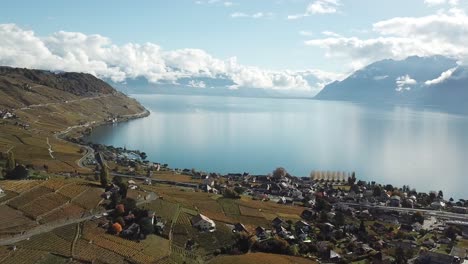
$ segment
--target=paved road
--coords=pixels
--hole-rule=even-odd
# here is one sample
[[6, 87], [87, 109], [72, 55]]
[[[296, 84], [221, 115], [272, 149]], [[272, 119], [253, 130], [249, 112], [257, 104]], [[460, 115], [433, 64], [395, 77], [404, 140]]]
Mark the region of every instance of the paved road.
[[174, 181], [164, 180], [149, 178], [145, 176], [139, 175], [130, 175], [117, 173], [111, 172], [110, 174], [113, 176], [118, 176], [123, 177], [136, 179], [140, 180], [144, 180], [151, 179], [152, 182], [168, 184], [179, 186], [187, 187], [197, 189], [199, 188], [199, 184], [193, 183], [180, 182]]
[[386, 211], [410, 212], [414, 213], [416, 212], [420, 212], [425, 214], [425, 215], [438, 217], [441, 218], [446, 218], [455, 220], [468, 221], [468, 214], [461, 214], [450, 212], [444, 211], [440, 211], [425, 209], [412, 208], [394, 207], [375, 205], [364, 205], [356, 203], [341, 203], [352, 207], [373, 208], [375, 208], [380, 209]]

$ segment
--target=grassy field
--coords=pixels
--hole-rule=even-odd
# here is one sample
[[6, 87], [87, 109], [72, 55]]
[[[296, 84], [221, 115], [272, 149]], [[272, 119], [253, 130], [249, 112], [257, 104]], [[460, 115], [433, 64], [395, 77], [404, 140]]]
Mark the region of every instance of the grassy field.
[[234, 224], [240, 222], [254, 228], [259, 225], [265, 226], [269, 226], [272, 220], [276, 217], [281, 217], [287, 220], [299, 220], [302, 212], [305, 208], [298, 206], [286, 206], [270, 202], [265, 202], [253, 200], [249, 197], [244, 196], [240, 199], [227, 199], [219, 195], [201, 192], [190, 191], [176, 186], [160, 185], [144, 186], [145, 189], [153, 191], [164, 198], [164, 200], [179, 204], [183, 207], [197, 211], [205, 215], [214, 220], [226, 223]]

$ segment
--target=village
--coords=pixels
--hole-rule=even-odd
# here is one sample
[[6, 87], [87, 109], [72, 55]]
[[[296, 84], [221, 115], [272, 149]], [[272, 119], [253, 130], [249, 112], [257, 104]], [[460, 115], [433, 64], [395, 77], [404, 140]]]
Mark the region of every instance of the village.
[[[446, 199], [442, 191], [429, 193], [419, 192], [407, 186], [398, 188], [388, 184], [384, 185], [373, 182], [358, 181], [354, 172], [331, 172], [313, 171], [309, 177], [293, 177], [283, 168], [278, 168], [268, 175], [251, 175], [247, 173], [230, 173], [225, 175], [197, 171], [193, 169], [170, 169], [168, 165], [146, 161], [146, 154], [119, 148], [94, 146], [108, 162], [116, 165], [110, 174], [120, 178], [128, 177], [129, 189], [144, 189], [152, 185], [167, 185], [187, 189], [194, 193], [205, 193], [228, 199], [244, 199], [287, 207], [302, 208], [299, 216], [294, 220], [289, 217], [275, 217], [266, 225], [255, 225], [241, 222], [221, 223], [209, 218], [202, 209], [191, 215], [190, 222], [193, 228], [202, 233], [213, 233], [222, 225], [227, 226], [233, 234], [237, 234], [235, 243], [227, 248], [221, 248], [216, 253], [233, 254], [254, 251], [309, 257], [323, 263], [383, 263], [463, 263], [467, 260], [468, 246], [468, 201], [461, 199], [456, 201], [452, 198]], [[159, 218], [157, 211], [150, 211], [149, 216], [161, 235], [168, 219]], [[185, 238], [184, 248], [190, 251], [196, 246], [192, 239]], [[157, 174], [172, 172], [173, 178], [158, 179]], [[116, 226], [115, 230], [124, 234], [123, 227]], [[105, 197], [111, 199], [112, 193], [107, 193]], [[134, 225], [127, 230], [136, 230]]]

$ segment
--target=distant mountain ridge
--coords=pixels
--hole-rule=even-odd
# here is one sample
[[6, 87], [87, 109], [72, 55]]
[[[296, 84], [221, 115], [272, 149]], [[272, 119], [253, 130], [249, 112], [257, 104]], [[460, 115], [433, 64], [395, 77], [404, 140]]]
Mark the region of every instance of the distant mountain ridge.
[[409, 104], [420, 106], [427, 106], [440, 108], [448, 110], [468, 112], [468, 107], [465, 103], [468, 99], [468, 68], [457, 64], [456, 60], [442, 56], [422, 57], [413, 56], [400, 61], [392, 60], [384, 60], [373, 63], [355, 72], [342, 81], [336, 81], [326, 86], [315, 98], [321, 100], [336, 100], [372, 103]]

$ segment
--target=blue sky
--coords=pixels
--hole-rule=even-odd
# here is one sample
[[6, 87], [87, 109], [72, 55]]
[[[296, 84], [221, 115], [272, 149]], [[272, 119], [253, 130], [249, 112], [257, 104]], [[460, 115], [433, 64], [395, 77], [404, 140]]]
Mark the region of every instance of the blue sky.
[[[96, 34], [107, 38], [113, 45], [123, 46], [129, 43], [139, 44], [152, 43], [167, 51], [186, 49], [200, 49], [215, 58], [224, 61], [236, 56], [238, 64], [273, 71], [294, 71], [316, 69], [329, 72], [345, 74], [366, 64], [381, 58], [377, 56], [365, 56], [368, 51], [359, 49], [365, 41], [396, 37], [409, 39], [421, 36], [421, 32], [417, 31], [402, 35], [395, 31], [388, 35], [389, 27], [398, 28], [403, 26], [396, 21], [391, 25], [375, 29], [375, 23], [400, 18], [415, 18], [415, 25], [430, 17], [440, 22], [435, 16], [458, 14], [463, 23], [466, 16], [464, 12], [467, 8], [467, 1], [441, 0], [258, 0], [223, 0], [125, 1], [121, 0], [107, 1], [30, 1], [18, 0], [16, 1], [4, 1], [0, 10], [0, 24], [13, 24], [22, 31], [33, 31], [34, 36], [42, 40], [60, 31], [81, 33], [87, 36]], [[405, 46], [401, 55], [430, 55], [429, 48], [422, 50]], [[435, 50], [444, 55], [458, 55], [441, 47]], [[400, 58], [390, 51], [378, 51], [393, 57]], [[11, 60], [3, 59], [0, 52], [0, 62], [14, 64]], [[463, 29], [459, 29], [450, 35], [463, 33]], [[436, 28], [435, 30], [449, 31], [443, 27]], [[349, 44], [353, 46], [351, 50], [345, 49]], [[403, 44], [391, 44], [390, 49], [395, 49], [395, 45]], [[444, 39], [447, 32], [440, 32]], [[342, 41], [337, 44], [331, 40]], [[358, 43], [354, 40], [364, 41]], [[45, 41], [47, 48], [49, 43]]]

